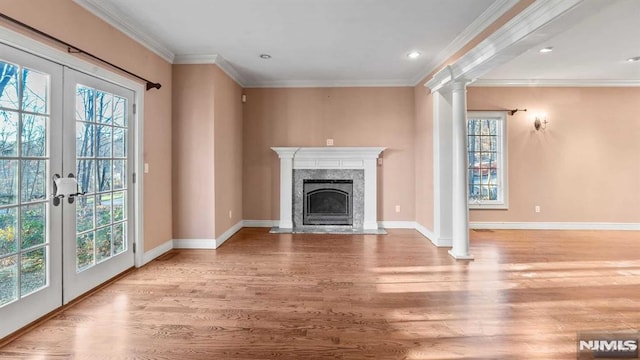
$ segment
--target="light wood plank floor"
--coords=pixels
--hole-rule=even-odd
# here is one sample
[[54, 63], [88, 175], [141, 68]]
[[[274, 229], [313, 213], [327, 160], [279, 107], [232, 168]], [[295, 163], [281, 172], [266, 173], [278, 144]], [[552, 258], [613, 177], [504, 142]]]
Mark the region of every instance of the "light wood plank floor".
[[640, 329], [640, 234], [636, 232], [498, 231], [471, 231], [473, 262], [456, 261], [413, 230], [391, 230], [387, 236], [361, 235], [268, 234], [268, 229], [244, 229], [217, 250], [175, 250], [120, 279], [0, 349], [0, 358], [39, 359], [462, 359], [576, 359], [576, 332], [589, 330]]

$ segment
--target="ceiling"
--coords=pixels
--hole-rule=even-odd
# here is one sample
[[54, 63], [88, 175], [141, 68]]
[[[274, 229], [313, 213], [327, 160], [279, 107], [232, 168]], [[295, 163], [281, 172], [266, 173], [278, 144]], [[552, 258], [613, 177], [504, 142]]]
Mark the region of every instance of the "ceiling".
[[[511, 0], [227, 0], [74, 0], [172, 63], [216, 63], [245, 87], [318, 86], [413, 86], [519, 1]], [[601, 10], [584, 15], [576, 25], [552, 37], [546, 36], [543, 44], [539, 44], [481, 77], [478, 82], [487, 84], [558, 83], [576, 80], [595, 84], [640, 82], [640, 63], [625, 62], [628, 57], [640, 56], [640, 38], [636, 19], [640, 13], [640, 0], [586, 0], [599, 2]], [[553, 52], [542, 54], [537, 50], [544, 46], [553, 46]], [[419, 51], [422, 55], [415, 60], [407, 57], [410, 51]], [[270, 59], [261, 59], [260, 54], [270, 54]]]
[[[640, 26], [638, 22], [640, 15], [640, 0], [619, 0], [603, 2], [599, 0], [590, 0], [607, 6], [598, 9], [596, 13], [589, 14], [569, 29], [545, 41], [516, 57], [505, 64], [483, 75], [478, 84], [500, 84], [581, 85], [640, 86], [640, 62], [630, 62], [626, 59], [640, 56]], [[553, 52], [540, 53], [540, 48], [553, 47]]]

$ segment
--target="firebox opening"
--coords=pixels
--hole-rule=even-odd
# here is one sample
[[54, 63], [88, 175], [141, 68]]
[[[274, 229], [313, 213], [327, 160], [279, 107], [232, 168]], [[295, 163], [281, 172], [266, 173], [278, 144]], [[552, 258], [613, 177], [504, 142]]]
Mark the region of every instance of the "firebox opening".
[[353, 225], [353, 206], [352, 202], [353, 192], [353, 180], [303, 180], [303, 225]]

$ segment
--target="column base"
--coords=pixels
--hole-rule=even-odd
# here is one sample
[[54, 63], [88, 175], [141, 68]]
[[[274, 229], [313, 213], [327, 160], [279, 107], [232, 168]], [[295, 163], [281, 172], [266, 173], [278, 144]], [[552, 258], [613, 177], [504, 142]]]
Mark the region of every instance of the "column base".
[[474, 259], [473, 255], [466, 253], [468, 254], [457, 254], [455, 253], [451, 250], [448, 251], [448, 252], [450, 256], [457, 260], [474, 260]]

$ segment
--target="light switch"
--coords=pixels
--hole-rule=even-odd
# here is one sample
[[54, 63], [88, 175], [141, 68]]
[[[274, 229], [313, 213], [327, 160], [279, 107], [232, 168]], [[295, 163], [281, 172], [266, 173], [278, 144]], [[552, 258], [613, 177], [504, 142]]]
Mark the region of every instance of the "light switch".
[[144, 173], [149, 173], [149, 165], [148, 163], [144, 163]]

